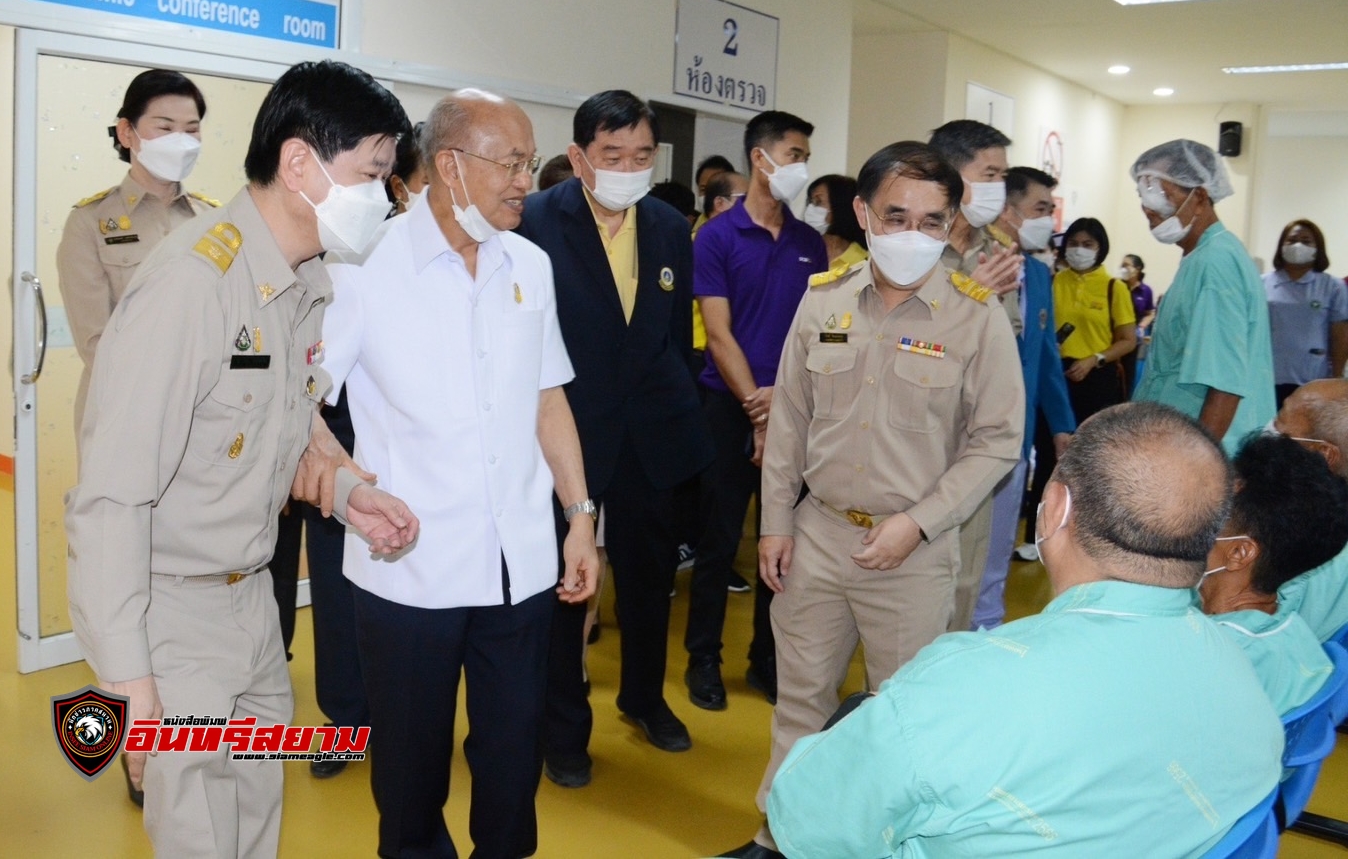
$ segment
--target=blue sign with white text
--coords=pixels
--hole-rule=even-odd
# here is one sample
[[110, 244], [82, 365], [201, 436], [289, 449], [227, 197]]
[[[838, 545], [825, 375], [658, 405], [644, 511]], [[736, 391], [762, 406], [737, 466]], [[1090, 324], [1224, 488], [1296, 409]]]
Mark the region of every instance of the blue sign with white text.
[[128, 16], [323, 47], [337, 47], [337, 5], [309, 0], [185, 0], [44, 0], [52, 3]]

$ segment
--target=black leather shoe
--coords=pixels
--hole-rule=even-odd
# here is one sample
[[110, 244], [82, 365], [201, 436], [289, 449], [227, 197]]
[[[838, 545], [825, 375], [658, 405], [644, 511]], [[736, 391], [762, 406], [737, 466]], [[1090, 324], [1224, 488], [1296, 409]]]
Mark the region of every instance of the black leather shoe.
[[673, 713], [663, 701], [658, 710], [643, 716], [624, 712], [625, 717], [641, 728], [652, 745], [664, 751], [675, 752], [685, 751], [691, 748], [691, 739], [686, 727]]
[[556, 755], [545, 758], [543, 771], [548, 780], [563, 788], [580, 788], [589, 784], [592, 777], [592, 761], [588, 754], [580, 754]]
[[727, 698], [720, 671], [718, 659], [708, 657], [699, 657], [692, 661], [685, 673], [685, 682], [689, 691], [690, 702], [701, 709], [719, 711], [727, 708]]
[[122, 754], [120, 757], [129, 799], [136, 806], [143, 809], [144, 803], [144, 791], [133, 786], [129, 773], [129, 769], [126, 755]]
[[727, 587], [728, 592], [733, 593], [748, 593], [754, 589], [749, 582], [743, 577], [732, 570], [729, 575], [729, 579]]
[[334, 777], [343, 772], [347, 766], [348, 761], [327, 759], [329, 760], [315, 760], [310, 762], [310, 772], [312, 777], [319, 779], [326, 779]]
[[746, 682], [752, 688], [762, 693], [769, 702], [774, 705], [777, 703], [777, 676], [775, 658], [756, 664], [751, 664], [746, 674]]
[[720, 857], [730, 857], [730, 859], [787, 859], [783, 853], [763, 846], [754, 841], [750, 841], [749, 843], [738, 848], [718, 855]]

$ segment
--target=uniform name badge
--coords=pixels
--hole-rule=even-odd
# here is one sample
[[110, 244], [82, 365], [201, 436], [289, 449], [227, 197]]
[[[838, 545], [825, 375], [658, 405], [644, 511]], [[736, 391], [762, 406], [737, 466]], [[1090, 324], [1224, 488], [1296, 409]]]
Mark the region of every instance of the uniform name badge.
[[943, 345], [902, 336], [897, 343], [897, 350], [920, 354], [935, 358], [941, 359], [945, 358], [945, 349]]

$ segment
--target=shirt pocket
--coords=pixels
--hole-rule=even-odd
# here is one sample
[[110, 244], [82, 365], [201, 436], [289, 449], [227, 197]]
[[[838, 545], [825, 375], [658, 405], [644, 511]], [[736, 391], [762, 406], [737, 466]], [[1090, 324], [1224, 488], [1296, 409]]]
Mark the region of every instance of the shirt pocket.
[[905, 431], [927, 433], [937, 432], [950, 423], [957, 410], [961, 372], [961, 365], [949, 357], [939, 359], [900, 350], [894, 359], [894, 374], [898, 379], [889, 399], [889, 423], [893, 428]]
[[524, 391], [538, 391], [540, 383], [545, 319], [545, 310], [511, 309], [494, 324], [492, 334], [492, 362], [495, 369], [493, 384], [493, 395], [513, 397]]
[[225, 369], [217, 383], [194, 413], [189, 448], [197, 457], [213, 465], [235, 468], [251, 467], [258, 463], [266, 443], [268, 407], [275, 396], [276, 374], [274, 370], [235, 370]]
[[148, 253], [147, 243], [140, 241], [109, 245], [100, 241], [98, 248], [98, 255], [100, 264], [108, 278], [112, 288], [114, 305], [119, 302], [136, 269]]
[[859, 387], [856, 366], [858, 349], [839, 346], [817, 346], [807, 353], [806, 368], [809, 374], [814, 404], [814, 417], [827, 420], [839, 420], [845, 417], [858, 393]]

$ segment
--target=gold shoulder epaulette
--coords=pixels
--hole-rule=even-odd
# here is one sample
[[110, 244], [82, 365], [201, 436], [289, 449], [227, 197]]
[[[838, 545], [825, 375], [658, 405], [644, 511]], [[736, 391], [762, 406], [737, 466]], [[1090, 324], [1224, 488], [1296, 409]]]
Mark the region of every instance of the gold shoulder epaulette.
[[187, 196], [200, 201], [212, 207], [221, 207], [222, 203], [218, 200], [204, 195], [198, 192], [189, 192]]
[[222, 275], [227, 272], [243, 242], [241, 234], [235, 225], [225, 222], [221, 222], [214, 225], [194, 246], [193, 250], [216, 266]]
[[73, 208], [81, 208], [99, 201], [103, 199], [117, 189], [117, 185], [109, 188], [83, 199], [74, 204]]
[[991, 289], [980, 284], [967, 275], [961, 272], [953, 271], [950, 275], [950, 281], [957, 291], [980, 303], [986, 303], [993, 294]]
[[850, 265], [840, 258], [826, 271], [814, 274], [809, 277], [808, 284], [810, 288], [825, 286], [839, 281], [858, 270], [866, 264], [865, 260]]
[[1016, 240], [1011, 236], [994, 224], [989, 224], [984, 227], [989, 235], [1004, 248], [1009, 248], [1016, 244]]

